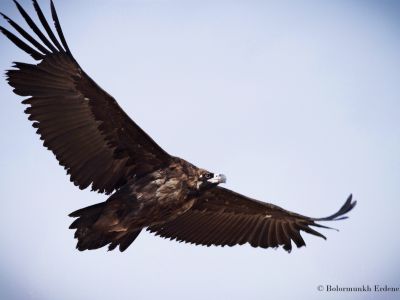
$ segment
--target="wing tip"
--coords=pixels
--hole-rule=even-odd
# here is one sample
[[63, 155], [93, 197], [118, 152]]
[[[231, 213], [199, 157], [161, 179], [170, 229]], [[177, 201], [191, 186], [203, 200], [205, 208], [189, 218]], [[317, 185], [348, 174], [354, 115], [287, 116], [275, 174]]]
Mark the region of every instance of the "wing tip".
[[[53, 1], [50, 0], [51, 12], [58, 36], [56, 36], [55, 32], [51, 29], [47, 20], [43, 13], [37, 0], [31, 0], [32, 3], [40, 22], [48, 36], [48, 39], [45, 35], [39, 28], [22, 6], [17, 0], [13, 0], [18, 10], [26, 22], [33, 31], [36, 34], [43, 44], [39, 43], [26, 32], [17, 24], [4, 14], [2, 15], [20, 34], [37, 48], [37, 49], [45, 54], [60, 52], [61, 53], [67, 53], [71, 58], [72, 55], [65, 40], [65, 38], [62, 33], [61, 27], [58, 19]], [[44, 59], [41, 57], [35, 53], [33, 57], [36, 60]], [[49, 51], [44, 46], [48, 47]]]
[[0, 26], [0, 32], [6, 36], [12, 43], [22, 50], [28, 54], [35, 60], [42, 60], [45, 56], [41, 53], [38, 51], [34, 49], [8, 30], [6, 29], [2, 26]]
[[350, 194], [343, 205], [341, 207], [337, 212], [327, 217], [319, 218], [314, 218], [311, 220], [316, 221], [334, 221], [343, 220], [348, 218], [349, 217], [344, 215], [348, 213], [356, 206], [357, 202], [355, 199], [353, 202], [353, 196], [354, 195]]
[[0, 15], [7, 21], [10, 21], [11, 20], [8, 16], [1, 12], [0, 11]]
[[13, 0], [14, 4], [16, 5], [19, 10], [22, 10], [20, 9], [24, 10], [23, 9], [19, 2], [17, 0]]

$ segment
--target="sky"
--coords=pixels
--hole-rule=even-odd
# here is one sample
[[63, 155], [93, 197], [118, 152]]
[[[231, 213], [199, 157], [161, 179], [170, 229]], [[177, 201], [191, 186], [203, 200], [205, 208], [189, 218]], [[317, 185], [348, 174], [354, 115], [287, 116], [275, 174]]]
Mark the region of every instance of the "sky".
[[[303, 234], [307, 246], [287, 253], [282, 249], [255, 249], [248, 245], [229, 248], [196, 246], [168, 241], [143, 231], [126, 252], [100, 250], [80, 252], [76, 250], [68, 214], [77, 209], [106, 200], [107, 196], [74, 187], [50, 151], [45, 149], [23, 112], [22, 98], [14, 94], [2, 75], [0, 82], [0, 299], [270, 299], [399, 299], [400, 292], [326, 292], [326, 286], [355, 287], [380, 285], [400, 288], [400, 241], [398, 237], [400, 201], [400, 4], [396, 1], [313, 1], [219, 1], [115, 0], [68, 1], [54, 0], [63, 29], [72, 52], [82, 67], [98, 84], [115, 97], [126, 112], [168, 152], [209, 170], [227, 175], [227, 188], [311, 217], [323, 217], [337, 211], [351, 192], [359, 203], [346, 220], [327, 224], [341, 231], [323, 230], [327, 240]], [[1, 36], [0, 41], [0, 70], [9, 69], [12, 61], [32, 62], [29, 56]], [[1, 0], [0, 10], [26, 27], [11, 0]], [[49, 0], [40, 0], [42, 8], [49, 17]], [[29, 13], [33, 13], [31, 1], [20, 0]], [[325, 291], [317, 291], [320, 284]]]

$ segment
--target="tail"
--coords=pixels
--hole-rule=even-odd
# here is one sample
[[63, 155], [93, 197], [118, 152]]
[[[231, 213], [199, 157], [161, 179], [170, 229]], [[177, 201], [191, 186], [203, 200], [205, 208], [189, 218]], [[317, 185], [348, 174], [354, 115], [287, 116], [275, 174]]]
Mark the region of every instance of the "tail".
[[124, 226], [123, 217], [126, 210], [126, 205], [118, 201], [104, 202], [80, 209], [70, 214], [69, 216], [78, 218], [68, 227], [71, 229], [76, 229], [75, 236], [78, 240], [76, 248], [81, 251], [101, 248], [109, 243], [108, 250], [114, 250], [118, 245], [121, 252], [125, 251], [141, 232], [141, 228], [132, 230], [128, 226]]

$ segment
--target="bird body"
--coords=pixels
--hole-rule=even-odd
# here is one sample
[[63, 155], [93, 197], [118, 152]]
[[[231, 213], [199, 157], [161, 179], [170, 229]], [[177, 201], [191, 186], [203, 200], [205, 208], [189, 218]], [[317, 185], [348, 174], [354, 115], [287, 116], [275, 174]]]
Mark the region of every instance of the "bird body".
[[[166, 168], [156, 170], [139, 178], [132, 178], [106, 201], [102, 206], [96, 205], [71, 213], [70, 216], [79, 218], [69, 228], [77, 229], [78, 245], [79, 250], [91, 249], [95, 244], [98, 248], [97, 242], [85, 247], [86, 243], [80, 243], [90, 237], [98, 241], [120, 240], [133, 232], [139, 232], [144, 228], [159, 225], [173, 220], [188, 211], [193, 205], [201, 193], [217, 184], [207, 182], [222, 175], [214, 175], [205, 170], [198, 168], [182, 159], [174, 157], [172, 163]], [[101, 238], [104, 232], [108, 233], [108, 238]], [[93, 225], [92, 220], [96, 220]]]
[[51, 150], [70, 176], [70, 180], [81, 189], [90, 187], [94, 191], [111, 195], [107, 201], [80, 209], [70, 214], [75, 220], [69, 228], [75, 229], [75, 236], [78, 240], [77, 246], [79, 250], [95, 249], [108, 245], [110, 251], [119, 246], [120, 251], [126, 250], [144, 228], [163, 237], [196, 244], [230, 246], [248, 243], [255, 247], [282, 247], [290, 253], [293, 241], [298, 248], [305, 245], [300, 231], [326, 238], [312, 227], [329, 228], [317, 222], [344, 219], [346, 214], [356, 205], [351, 195], [337, 213], [324, 218], [312, 218], [288, 211], [278, 206], [255, 200], [219, 186], [226, 181], [226, 177], [197, 167], [182, 159], [168, 154], [125, 113], [114, 98], [101, 88], [82, 69], [72, 54], [62, 31], [54, 5], [51, 0], [51, 13], [56, 31], [56, 35], [48, 23], [36, 0], [33, 4], [47, 38], [18, 2], [14, 0], [18, 10], [39, 40], [34, 38], [15, 22], [3, 14], [1, 14], [25, 41], [0, 25], [0, 31], [18, 47], [33, 57], [39, 64], [14, 63], [14, 68], [6, 72], [7, 80], [17, 95], [27, 97], [22, 103], [28, 105], [26, 111], [45, 147]]

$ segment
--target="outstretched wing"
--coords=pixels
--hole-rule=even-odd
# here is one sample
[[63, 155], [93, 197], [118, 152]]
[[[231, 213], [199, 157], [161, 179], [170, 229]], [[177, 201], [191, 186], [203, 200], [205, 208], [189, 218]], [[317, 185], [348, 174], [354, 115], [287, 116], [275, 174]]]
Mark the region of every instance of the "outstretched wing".
[[29, 105], [26, 112], [47, 148], [53, 152], [60, 163], [71, 176], [71, 181], [82, 189], [92, 185], [93, 190], [109, 193], [123, 185], [130, 176], [139, 176], [169, 164], [171, 157], [162, 149], [122, 110], [114, 99], [97, 85], [80, 67], [72, 55], [64, 37], [53, 2], [51, 1], [52, 16], [59, 40], [49, 26], [36, 0], [33, 0], [34, 7], [41, 23], [49, 38], [45, 36], [17, 1], [14, 1], [19, 11], [29, 26], [41, 41], [35, 39], [11, 19], [2, 14], [8, 22], [26, 41], [24, 41], [0, 25], [0, 31], [16, 45], [37, 60], [39, 64], [14, 63], [15, 69], [6, 71], [7, 79], [16, 94], [30, 97], [22, 102]]
[[154, 232], [159, 236], [186, 242], [208, 246], [213, 245], [230, 246], [248, 243], [254, 247], [260, 247], [264, 248], [281, 246], [290, 253], [292, 248], [291, 240], [299, 247], [306, 245], [300, 233], [302, 231], [324, 238], [326, 237], [309, 226], [325, 228], [330, 228], [319, 224], [315, 221], [328, 221], [348, 218], [343, 215], [349, 212], [356, 204], [350, 195], [345, 203], [337, 213], [325, 218], [311, 218], [285, 210], [275, 205], [262, 202], [249, 198], [224, 188], [218, 187], [208, 191], [198, 199], [190, 210], [170, 222], [148, 228], [149, 231]]

